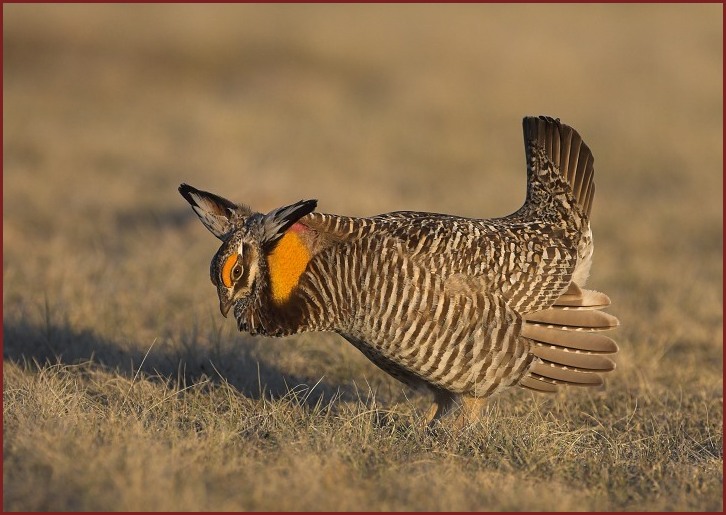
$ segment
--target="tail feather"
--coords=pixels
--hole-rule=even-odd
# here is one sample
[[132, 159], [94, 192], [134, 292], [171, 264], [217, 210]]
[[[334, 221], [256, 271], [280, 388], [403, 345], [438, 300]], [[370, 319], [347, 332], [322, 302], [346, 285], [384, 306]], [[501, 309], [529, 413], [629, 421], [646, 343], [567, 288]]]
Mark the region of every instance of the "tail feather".
[[535, 323], [527, 322], [524, 327], [521, 335], [544, 345], [552, 345], [569, 349], [590, 353], [613, 354], [618, 351], [617, 344], [610, 338], [604, 335], [599, 331], [591, 331], [571, 329], [561, 326], [557, 326], [551, 325], [547, 326]]
[[558, 390], [557, 386], [547, 381], [541, 380], [540, 378], [533, 375], [527, 375], [521, 379], [519, 383], [522, 387], [542, 393], [556, 393]]
[[584, 209], [585, 213], [588, 218], [591, 216], [592, 202], [594, 197], [595, 189], [595, 185], [594, 181], [591, 181], [587, 193], [587, 197], [584, 204]]
[[603, 382], [601, 377], [595, 373], [578, 371], [555, 363], [543, 361], [534, 364], [529, 372], [540, 376], [543, 378], [553, 380], [553, 384], [570, 384], [580, 386], [600, 386]]
[[[541, 183], [551, 189], [559, 189], [559, 183], [563, 182], [567, 184], [583, 213], [589, 218], [591, 212], [594, 189], [593, 177], [594, 173], [594, 158], [589, 148], [583, 141], [579, 134], [571, 127], [562, 123], [557, 119], [545, 116], [525, 117], [523, 121], [524, 136], [528, 169], [528, 183]], [[548, 170], [553, 165], [556, 170]]]
[[545, 361], [554, 363], [582, 371], [596, 371], [607, 372], [615, 369], [615, 363], [610, 359], [602, 355], [582, 353], [566, 348], [559, 348], [552, 346], [537, 345], [532, 351], [533, 354], [541, 358]]
[[572, 282], [565, 293], [560, 296], [555, 302], [553, 306], [558, 307], [565, 307], [585, 309], [598, 309], [609, 306], [611, 302], [609, 298], [606, 294], [592, 290], [581, 290], [576, 283]]
[[537, 358], [527, 374], [518, 382], [522, 387], [541, 392], [555, 392], [558, 385], [599, 386], [604, 382], [599, 374], [609, 372], [615, 369], [615, 364], [607, 355], [615, 354], [618, 350], [617, 344], [610, 338], [600, 333], [620, 325], [617, 318], [599, 310], [611, 304], [609, 298], [603, 293], [582, 289], [572, 284], [564, 294], [548, 309], [527, 315], [520, 336], [531, 340], [531, 354]]
[[592, 181], [593, 171], [593, 159], [591, 154], [589, 151], [584, 153], [580, 152], [578, 162], [577, 170], [575, 174], [574, 183], [571, 183], [574, 196], [577, 198], [581, 205], [583, 205], [587, 189]]
[[562, 136], [566, 143], [562, 147], [562, 151], [560, 155], [560, 162], [557, 163], [559, 168], [567, 178], [569, 184], [573, 184], [579, 156], [579, 148], [582, 141], [580, 135], [574, 131], [568, 131]]
[[586, 330], [607, 330], [616, 327], [619, 323], [616, 317], [595, 309], [583, 309], [563, 307], [554, 307], [534, 313], [526, 316], [528, 321], [533, 322], [563, 326], [569, 329], [565, 330], [576, 330], [579, 328]]

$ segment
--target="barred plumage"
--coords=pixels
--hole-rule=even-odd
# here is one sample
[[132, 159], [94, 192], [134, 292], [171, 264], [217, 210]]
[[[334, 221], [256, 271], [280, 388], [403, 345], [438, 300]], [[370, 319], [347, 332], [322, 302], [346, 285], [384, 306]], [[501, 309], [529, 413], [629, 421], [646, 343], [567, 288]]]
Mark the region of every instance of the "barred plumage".
[[473, 219], [441, 214], [401, 211], [362, 219], [314, 212], [316, 201], [304, 201], [263, 214], [184, 184], [179, 189], [203, 222], [223, 243], [211, 264], [212, 281], [217, 287], [223, 315], [233, 306], [239, 330], [278, 337], [306, 331], [336, 331], [382, 369], [412, 387], [427, 387], [434, 393], [435, 403], [427, 419], [437, 419], [458, 403], [463, 403], [462, 420], [473, 418], [481, 400], [515, 384], [537, 391], [553, 392], [562, 384], [589, 386], [603, 383], [598, 373], [614, 370], [614, 362], [604, 355], [618, 352], [615, 342], [599, 332], [617, 326], [617, 319], [600, 311], [611, 303], [605, 294], [582, 289], [589, 274], [593, 245], [589, 220], [594, 192], [592, 154], [575, 130], [549, 117], [526, 117], [523, 122], [528, 176], [526, 201], [520, 209], [505, 218]]

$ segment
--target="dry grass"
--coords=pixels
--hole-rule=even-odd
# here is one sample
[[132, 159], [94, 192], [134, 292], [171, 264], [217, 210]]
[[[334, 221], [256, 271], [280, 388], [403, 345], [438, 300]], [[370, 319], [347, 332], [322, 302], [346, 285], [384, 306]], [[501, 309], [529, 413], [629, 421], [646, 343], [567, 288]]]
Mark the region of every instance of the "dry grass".
[[[283, 6], [4, 5], [3, 390], [4, 510], [721, 510], [723, 481], [722, 102], [722, 6], [649, 5]], [[593, 212], [596, 249], [591, 285], [610, 294], [620, 321], [618, 368], [602, 391], [570, 391], [553, 398], [513, 390], [492, 401], [482, 423], [462, 433], [426, 433], [415, 426], [427, 399], [404, 390], [338, 337], [320, 333], [278, 340], [242, 336], [220, 315], [206, 268], [217, 245], [175, 190], [182, 181], [267, 209], [298, 198], [318, 197], [321, 210], [362, 216], [402, 208], [482, 216], [502, 215], [518, 207], [525, 195], [520, 117], [540, 113], [558, 116], [583, 134], [595, 153], [598, 191]]]

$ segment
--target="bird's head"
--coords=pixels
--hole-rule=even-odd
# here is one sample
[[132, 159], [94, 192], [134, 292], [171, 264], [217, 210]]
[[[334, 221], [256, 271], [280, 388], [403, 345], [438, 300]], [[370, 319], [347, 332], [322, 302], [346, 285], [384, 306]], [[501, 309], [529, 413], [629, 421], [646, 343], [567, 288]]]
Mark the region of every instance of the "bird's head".
[[226, 317], [233, 305], [241, 303], [243, 307], [247, 306], [258, 296], [264, 278], [262, 276], [267, 267], [265, 258], [288, 229], [300, 219], [314, 210], [317, 204], [316, 200], [300, 201], [294, 204], [275, 209], [266, 214], [255, 213], [247, 206], [235, 203], [216, 195], [182, 184], [179, 188], [180, 193], [189, 203], [207, 229], [223, 242], [211, 261], [210, 268], [210, 279], [217, 289], [222, 314]]

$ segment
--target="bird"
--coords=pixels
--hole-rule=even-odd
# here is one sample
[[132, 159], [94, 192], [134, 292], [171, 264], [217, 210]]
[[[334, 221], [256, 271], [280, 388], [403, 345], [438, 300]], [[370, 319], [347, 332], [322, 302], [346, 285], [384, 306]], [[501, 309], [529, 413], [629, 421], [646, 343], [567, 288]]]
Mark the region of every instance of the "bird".
[[210, 264], [210, 278], [218, 293], [220, 311], [225, 318], [232, 309], [240, 332], [278, 337], [311, 331], [327, 331], [339, 334], [382, 370], [411, 388], [431, 392], [432, 403], [422, 420], [428, 428], [445, 419], [460, 427], [478, 421], [489, 398], [514, 385], [540, 393], [555, 393], [568, 386], [603, 386], [602, 374], [615, 370], [616, 341], [602, 333], [620, 325], [616, 317], [603, 311], [612, 303], [605, 293], [584, 288], [590, 274], [594, 246], [590, 221], [595, 188], [592, 152], [575, 129], [550, 116], [526, 116], [523, 120], [527, 181], [526, 199], [521, 207], [508, 216], [482, 219], [428, 212], [398, 211], [367, 217], [355, 217], [317, 212], [317, 200], [303, 200], [263, 213], [184, 183], [178, 189], [206, 228], [222, 241]]

